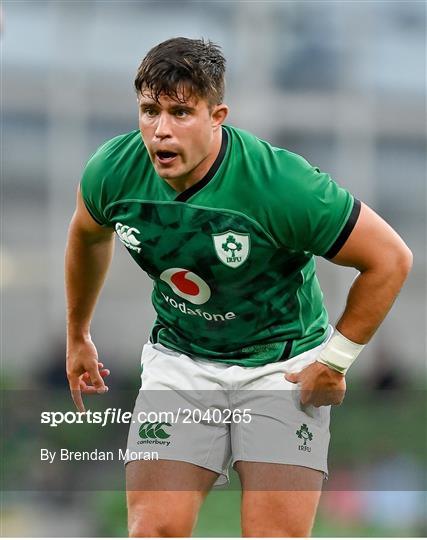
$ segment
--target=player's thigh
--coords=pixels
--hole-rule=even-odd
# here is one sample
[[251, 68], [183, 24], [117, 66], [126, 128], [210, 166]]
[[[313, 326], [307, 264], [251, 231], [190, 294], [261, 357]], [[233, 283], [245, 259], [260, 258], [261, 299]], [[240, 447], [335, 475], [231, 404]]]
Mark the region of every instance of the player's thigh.
[[169, 460], [152, 461], [134, 461], [127, 464], [126, 469], [126, 480], [129, 536], [134, 537], [169, 537], [190, 536], [196, 521], [199, 509], [205, 497], [219, 475], [214, 472], [186, 462]]
[[242, 529], [243, 536], [260, 537], [305, 537], [310, 536], [321, 492], [324, 474], [320, 471], [300, 466], [279, 464], [238, 461], [235, 466], [241, 480], [243, 492], [241, 513]]

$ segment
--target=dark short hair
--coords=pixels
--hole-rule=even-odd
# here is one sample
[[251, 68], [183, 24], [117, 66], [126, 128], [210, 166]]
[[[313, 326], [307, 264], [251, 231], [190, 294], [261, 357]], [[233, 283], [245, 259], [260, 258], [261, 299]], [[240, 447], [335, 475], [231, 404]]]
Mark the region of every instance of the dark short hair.
[[138, 93], [145, 89], [149, 91], [157, 102], [162, 93], [178, 101], [182, 101], [190, 96], [206, 99], [210, 106], [222, 103], [224, 96], [224, 78], [226, 61], [219, 46], [209, 41], [179, 37], [167, 40], [152, 48], [142, 61], [138, 69], [134, 83], [135, 88]]

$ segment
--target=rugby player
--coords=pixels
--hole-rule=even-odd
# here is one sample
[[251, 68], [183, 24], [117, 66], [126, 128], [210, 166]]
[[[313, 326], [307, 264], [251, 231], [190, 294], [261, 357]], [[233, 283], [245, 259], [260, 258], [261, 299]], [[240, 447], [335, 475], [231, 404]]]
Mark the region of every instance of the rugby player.
[[[149, 341], [143, 348], [141, 391], [135, 403], [135, 414], [142, 409], [149, 390], [223, 391], [251, 390], [230, 405], [251, 410], [251, 423], [194, 423], [191, 433], [183, 427], [154, 425], [142, 435], [136, 423], [131, 425], [127, 448], [138, 451], [141, 438], [158, 440], [159, 461], [131, 461], [126, 465], [129, 536], [147, 536], [170, 537], [191, 535], [203, 499], [214, 484], [225, 480], [230, 462], [236, 468], [242, 484], [241, 522], [243, 536], [309, 536], [327, 469], [330, 405], [341, 404], [346, 388], [345, 373], [388, 313], [412, 265], [412, 254], [397, 233], [366, 205], [299, 155], [273, 146], [247, 132], [224, 124], [229, 109], [224, 103], [225, 60], [218, 45], [202, 40], [173, 38], [151, 49], [138, 68], [135, 83], [139, 113], [139, 129], [107, 141], [90, 157], [78, 190], [77, 206], [70, 225], [66, 254], [67, 324], [67, 376], [77, 409], [84, 410], [82, 394], [108, 391], [104, 379], [109, 372], [100, 362], [90, 335], [90, 321], [112, 257], [115, 232], [134, 260], [154, 281], [152, 299], [157, 315]], [[333, 330], [329, 323], [315, 271], [315, 254], [337, 265], [355, 267], [359, 272], [350, 289], [343, 314]], [[225, 407], [221, 398], [204, 406]], [[160, 444], [163, 437], [172, 444]]]

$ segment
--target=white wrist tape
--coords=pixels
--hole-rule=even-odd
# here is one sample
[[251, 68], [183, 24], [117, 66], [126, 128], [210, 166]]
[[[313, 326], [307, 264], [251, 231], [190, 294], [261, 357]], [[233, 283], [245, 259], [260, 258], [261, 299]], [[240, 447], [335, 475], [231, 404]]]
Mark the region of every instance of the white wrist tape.
[[344, 376], [352, 364], [363, 349], [365, 345], [352, 342], [340, 333], [339, 331], [335, 330], [331, 338], [325, 347], [319, 354], [318, 361], [339, 372]]

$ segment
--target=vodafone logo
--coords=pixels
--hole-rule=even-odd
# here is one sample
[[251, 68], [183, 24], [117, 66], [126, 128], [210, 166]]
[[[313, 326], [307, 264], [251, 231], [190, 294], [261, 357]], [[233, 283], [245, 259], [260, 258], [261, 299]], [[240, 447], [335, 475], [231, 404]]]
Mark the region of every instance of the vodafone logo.
[[209, 299], [211, 295], [211, 291], [207, 283], [201, 278], [189, 270], [181, 268], [170, 268], [161, 273], [160, 278], [170, 286], [174, 293], [196, 305], [200, 305], [206, 303]]

